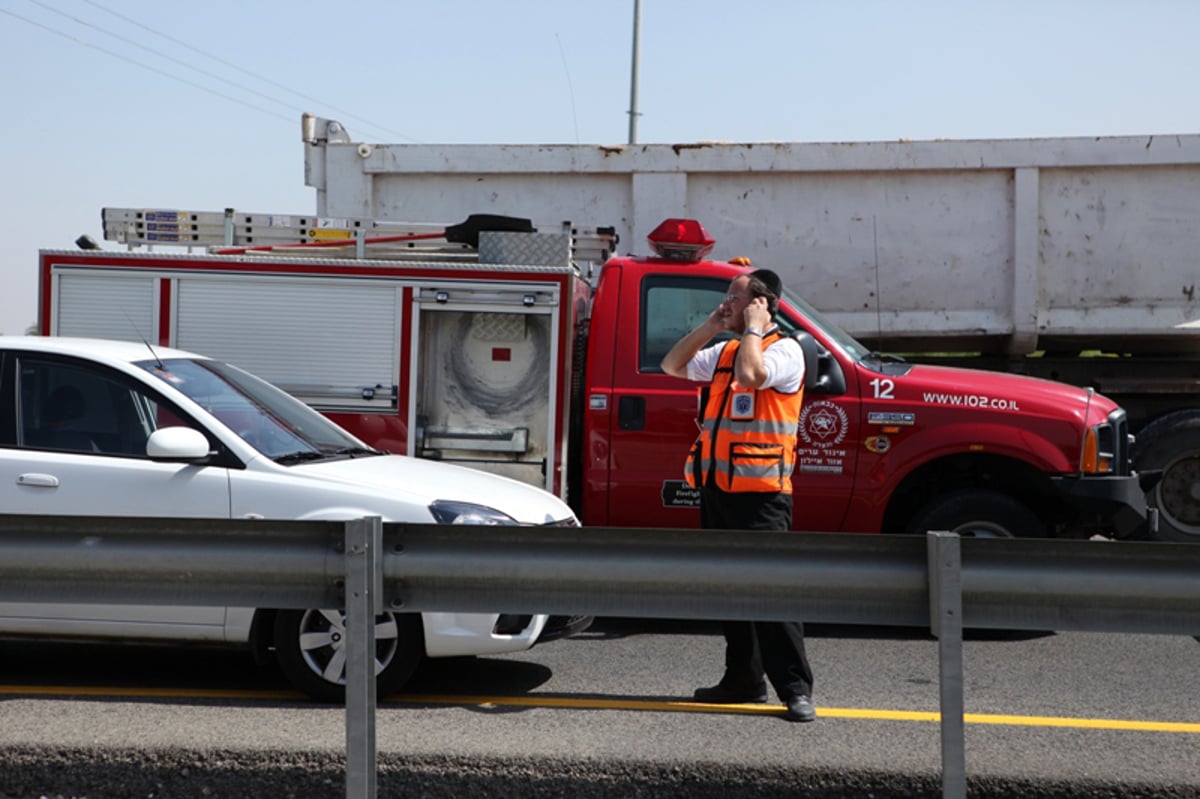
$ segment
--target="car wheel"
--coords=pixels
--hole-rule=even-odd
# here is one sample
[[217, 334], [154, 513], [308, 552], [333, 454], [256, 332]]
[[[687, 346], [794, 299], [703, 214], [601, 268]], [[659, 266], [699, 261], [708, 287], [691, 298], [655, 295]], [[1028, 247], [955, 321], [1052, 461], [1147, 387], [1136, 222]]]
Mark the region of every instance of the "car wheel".
[[1010, 496], [997, 491], [980, 489], [967, 489], [935, 498], [916, 514], [905, 530], [911, 534], [924, 534], [932, 530], [952, 531], [963, 537], [1013, 538], [1046, 537], [1049, 533], [1047, 525], [1027, 506]]
[[[276, 657], [284, 674], [292, 684], [312, 697], [322, 701], [343, 702], [345, 698], [346, 672], [346, 642], [345, 613], [339, 610], [280, 610], [275, 617], [274, 634]], [[384, 613], [376, 616], [375, 633], [375, 667], [377, 696], [381, 698], [401, 688], [412, 675], [425, 652], [420, 615]]]
[[1160, 417], [1138, 432], [1132, 456], [1135, 468], [1139, 470], [1162, 470], [1162, 477], [1147, 496], [1149, 504], [1159, 510], [1158, 530], [1155, 537], [1167, 541], [1200, 541], [1200, 413], [1193, 411], [1182, 411]]

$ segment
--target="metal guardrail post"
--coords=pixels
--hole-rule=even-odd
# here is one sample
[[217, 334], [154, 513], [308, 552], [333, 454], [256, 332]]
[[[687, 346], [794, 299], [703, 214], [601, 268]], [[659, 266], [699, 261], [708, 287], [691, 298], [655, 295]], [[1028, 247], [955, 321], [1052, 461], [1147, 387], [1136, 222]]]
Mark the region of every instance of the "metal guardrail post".
[[376, 698], [375, 657], [375, 615], [382, 611], [382, 518], [366, 517], [347, 522], [345, 526], [346, 596], [345, 606], [346, 654], [346, 799], [374, 799], [377, 795]]
[[966, 790], [963, 662], [961, 542], [957, 533], [931, 530], [926, 536], [929, 567], [930, 619], [931, 632], [938, 638], [939, 658], [940, 720], [943, 798], [948, 799], [964, 799]]

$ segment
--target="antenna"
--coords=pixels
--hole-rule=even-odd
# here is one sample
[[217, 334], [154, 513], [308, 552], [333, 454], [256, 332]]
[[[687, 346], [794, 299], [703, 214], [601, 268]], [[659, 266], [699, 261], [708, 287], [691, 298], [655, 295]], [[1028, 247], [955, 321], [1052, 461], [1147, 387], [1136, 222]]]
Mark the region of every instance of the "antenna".
[[640, 28], [640, 0], [634, 0], [633, 38], [632, 43], [631, 82], [629, 121], [629, 144], [635, 144], [637, 140], [637, 119], [639, 115], [638, 108], [637, 88], [638, 84], [638, 67]]
[[878, 251], [877, 216], [873, 215], [872, 218], [875, 280], [875, 299], [877, 323], [877, 338], [882, 341], [882, 331], [880, 301], [879, 260]]
[[165, 366], [145, 335], [139, 328], [137, 324], [132, 318], [126, 310], [123, 314], [129, 323], [134, 332], [150, 352], [156, 363], [157, 368], [161, 371], [165, 371]]

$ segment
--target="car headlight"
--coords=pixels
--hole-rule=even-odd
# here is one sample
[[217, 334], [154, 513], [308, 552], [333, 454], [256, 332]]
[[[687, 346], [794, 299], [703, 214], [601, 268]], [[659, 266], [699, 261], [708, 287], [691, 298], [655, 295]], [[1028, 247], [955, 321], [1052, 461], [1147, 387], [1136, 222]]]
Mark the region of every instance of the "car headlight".
[[513, 525], [518, 525], [517, 521], [511, 517], [493, 508], [476, 504], [456, 501], [442, 500], [437, 500], [430, 504], [429, 508], [436, 521], [440, 524]]

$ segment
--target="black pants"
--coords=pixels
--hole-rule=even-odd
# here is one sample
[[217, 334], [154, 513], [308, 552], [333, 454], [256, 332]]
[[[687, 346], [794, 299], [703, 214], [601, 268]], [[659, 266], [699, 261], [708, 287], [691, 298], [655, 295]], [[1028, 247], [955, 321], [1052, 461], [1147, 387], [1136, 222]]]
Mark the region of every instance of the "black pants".
[[[750, 688], [761, 683], [765, 674], [783, 702], [799, 694], [812, 696], [813, 675], [805, 652], [803, 626], [801, 622], [763, 622], [725, 621], [723, 627], [726, 644], [725, 672], [720, 683], [733, 689]], [[701, 526], [706, 529], [787, 531], [791, 529], [792, 499], [791, 494], [748, 492], [729, 493], [707, 485], [701, 492]]]

